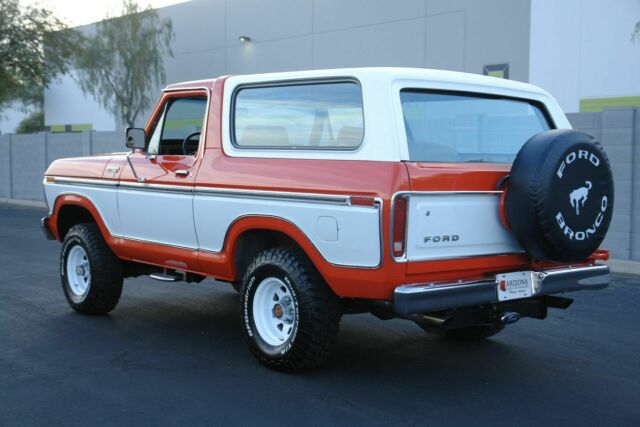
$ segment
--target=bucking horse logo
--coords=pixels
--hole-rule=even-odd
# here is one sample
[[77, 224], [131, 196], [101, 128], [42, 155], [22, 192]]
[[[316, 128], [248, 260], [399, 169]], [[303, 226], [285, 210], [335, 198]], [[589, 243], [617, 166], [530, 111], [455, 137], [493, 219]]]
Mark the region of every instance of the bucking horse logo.
[[589, 180], [585, 181], [586, 186], [576, 189], [570, 193], [570, 200], [571, 206], [576, 209], [576, 215], [580, 215], [580, 205], [584, 206], [587, 200], [589, 191], [592, 187], [592, 184]]

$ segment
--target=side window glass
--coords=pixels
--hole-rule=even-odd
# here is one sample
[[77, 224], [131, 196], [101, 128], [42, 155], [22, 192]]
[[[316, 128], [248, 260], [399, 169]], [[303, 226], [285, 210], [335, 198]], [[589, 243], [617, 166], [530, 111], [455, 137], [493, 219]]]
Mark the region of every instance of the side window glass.
[[167, 105], [151, 137], [149, 147], [149, 153], [161, 155], [193, 155], [197, 152], [200, 140], [206, 109], [207, 98], [202, 97], [176, 98], [168, 101]]
[[242, 88], [235, 94], [234, 107], [233, 137], [234, 145], [244, 148], [284, 149], [308, 149], [312, 150], [331, 149], [356, 149], [361, 143], [364, 136], [364, 121], [361, 89], [359, 84], [349, 81], [343, 82], [311, 83]]

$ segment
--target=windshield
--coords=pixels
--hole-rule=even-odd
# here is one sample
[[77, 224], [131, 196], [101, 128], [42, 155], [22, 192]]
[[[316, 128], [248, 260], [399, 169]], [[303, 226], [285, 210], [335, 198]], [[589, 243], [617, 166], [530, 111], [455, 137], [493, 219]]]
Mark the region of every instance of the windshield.
[[403, 89], [400, 93], [410, 160], [424, 162], [475, 162], [512, 163], [518, 151], [527, 140], [536, 134], [549, 129], [550, 125], [540, 107], [532, 102], [510, 98], [503, 98], [478, 94], [442, 92], [414, 89]]

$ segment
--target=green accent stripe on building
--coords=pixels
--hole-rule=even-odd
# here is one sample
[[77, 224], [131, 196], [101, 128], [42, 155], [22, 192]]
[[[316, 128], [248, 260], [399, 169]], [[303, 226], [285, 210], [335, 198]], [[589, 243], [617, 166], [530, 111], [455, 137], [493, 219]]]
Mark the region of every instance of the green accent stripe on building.
[[50, 131], [53, 132], [65, 132], [66, 125], [51, 125], [50, 127]]
[[640, 96], [631, 96], [627, 97], [598, 98], [581, 99], [579, 104], [580, 106], [580, 112], [598, 112], [608, 108], [627, 107], [640, 107]]
[[83, 124], [72, 124], [71, 126], [71, 130], [72, 132], [76, 132], [87, 131], [92, 130], [92, 126], [90, 123], [87, 123]]
[[71, 132], [75, 132], [92, 131], [92, 124], [88, 123], [83, 124], [73, 124], [55, 125], [45, 126], [45, 130], [50, 132], [57, 133]]
[[174, 119], [172, 120], [166, 120], [164, 125], [164, 129], [179, 129], [185, 127], [201, 127], [203, 123], [203, 119]]

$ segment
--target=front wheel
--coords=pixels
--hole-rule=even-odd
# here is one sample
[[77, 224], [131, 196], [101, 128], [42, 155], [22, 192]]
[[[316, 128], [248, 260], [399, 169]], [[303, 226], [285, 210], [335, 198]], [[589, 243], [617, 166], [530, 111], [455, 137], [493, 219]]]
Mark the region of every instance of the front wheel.
[[62, 286], [67, 302], [75, 311], [85, 314], [105, 314], [112, 310], [117, 305], [122, 291], [123, 281], [123, 274], [122, 263], [113, 253], [104, 240], [98, 226], [94, 223], [84, 223], [73, 226], [66, 235], [62, 247], [60, 261], [60, 267]]
[[314, 267], [304, 254], [298, 251], [284, 248], [267, 249], [258, 255], [248, 268], [242, 283], [241, 296], [242, 329], [248, 341], [251, 351], [260, 362], [272, 369], [291, 372], [305, 370], [319, 366], [327, 359], [338, 332], [341, 315], [340, 301], [328, 287]]

